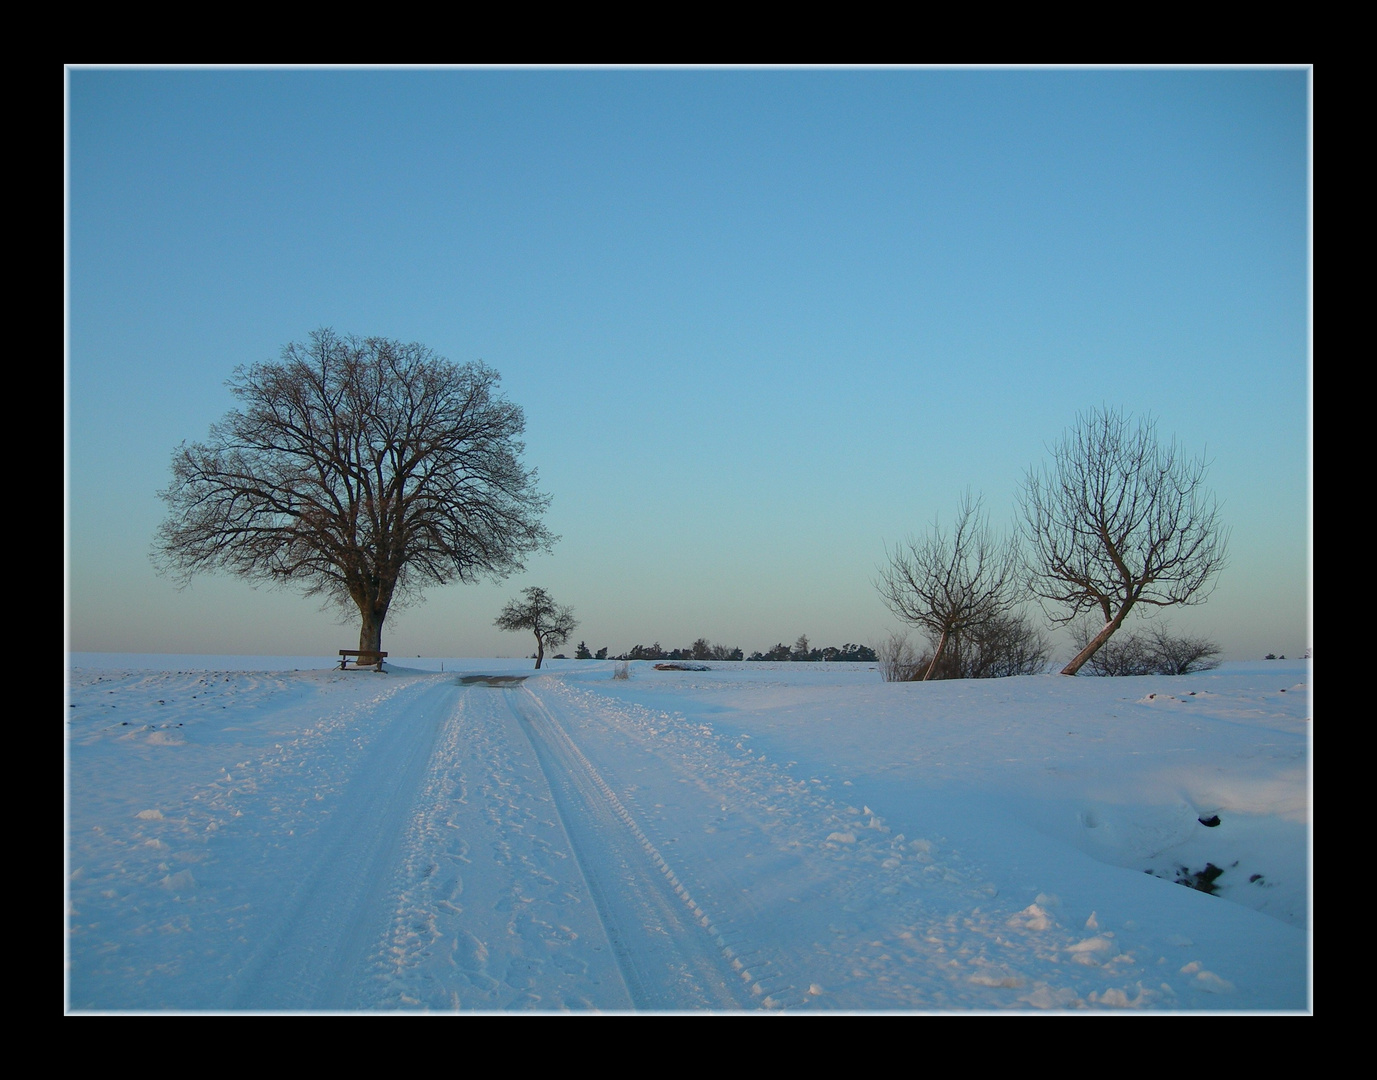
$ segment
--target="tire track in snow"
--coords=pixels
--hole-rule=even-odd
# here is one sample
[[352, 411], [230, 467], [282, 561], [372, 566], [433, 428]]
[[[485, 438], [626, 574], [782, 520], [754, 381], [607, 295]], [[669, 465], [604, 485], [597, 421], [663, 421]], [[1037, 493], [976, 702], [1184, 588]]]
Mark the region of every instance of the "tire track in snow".
[[[908, 838], [890, 828], [866, 806], [839, 802], [817, 778], [797, 780], [746, 743], [700, 721], [615, 699], [551, 679], [539, 684], [552, 710], [595, 758], [608, 752], [612, 772], [604, 772], [652, 845], [680, 863], [679, 876], [725, 942], [724, 955], [753, 975], [754, 1003], [768, 1008], [841, 1009], [986, 1007], [1010, 1004], [1026, 983], [1006, 966], [1021, 949], [1011, 947], [1010, 912], [977, 868], [967, 865], [944, 839]], [[1028, 929], [1030, 948], [1080, 947], [1050, 920]]]
[[749, 987], [760, 993], [755, 973], [745, 967], [712, 920], [614, 792], [535, 693], [525, 685], [520, 689], [503, 691], [537, 755], [548, 780], [568, 836], [601, 917], [636, 1008], [650, 1010], [742, 1009], [760, 1006]]
[[447, 1011], [628, 1010], [632, 1001], [569, 841], [537, 756], [504, 692], [484, 686], [460, 689], [438, 739], [407, 835], [390, 902], [391, 924], [356, 995], [359, 1007]]
[[337, 810], [318, 834], [299, 841], [307, 847], [295, 855], [296, 869], [288, 872], [295, 880], [259, 945], [233, 978], [222, 1007], [238, 1009], [304, 1010], [346, 1008], [366, 955], [381, 933], [385, 920], [387, 889], [443, 717], [449, 712], [456, 691], [449, 680], [427, 682], [401, 690], [407, 700], [373, 712], [377, 722], [386, 726], [374, 738], [363, 761], [357, 766]]
[[[648, 854], [657, 862], [719, 951], [720, 965], [739, 979], [749, 1008], [855, 1008], [842, 987], [857, 977], [857, 957], [850, 947], [836, 948], [861, 930], [851, 913], [871, 903], [869, 894], [882, 886], [874, 880], [874, 869], [887, 876], [902, 861], [892, 857], [893, 846], [906, 844], [866, 811], [840, 805], [783, 774], [744, 747], [700, 724], [615, 701], [552, 679], [537, 684], [553, 702], [542, 704], [548, 714], [568, 713], [564, 726], [595, 746], [610, 738], [620, 796], [598, 777], [630, 822]], [[679, 865], [672, 869], [662, 852]]]

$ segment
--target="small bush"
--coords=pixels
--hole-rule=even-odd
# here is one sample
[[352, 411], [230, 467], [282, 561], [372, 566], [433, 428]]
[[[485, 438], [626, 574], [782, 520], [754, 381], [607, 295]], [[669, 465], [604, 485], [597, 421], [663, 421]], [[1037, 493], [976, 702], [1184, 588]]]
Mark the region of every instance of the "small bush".
[[[1087, 661], [1083, 670], [1094, 676], [1111, 677], [1145, 675], [1153, 673], [1146, 643], [1142, 637], [1134, 633], [1125, 633], [1120, 631], [1103, 644]], [[1085, 646], [1093, 635], [1086, 631], [1084, 643], [1080, 639], [1081, 635], [1077, 634], [1076, 645], [1078, 651]]]
[[1000, 678], [1009, 676], [1039, 674], [1048, 668], [1051, 646], [1042, 630], [1026, 614], [1012, 612], [986, 623], [970, 635], [957, 637], [949, 646], [955, 674], [946, 677], [967, 678]]
[[627, 661], [617, 661], [614, 665], [612, 677], [615, 680], [625, 680], [630, 678], [630, 663]]
[[1154, 631], [1150, 643], [1155, 674], [1180, 675], [1217, 668], [1220, 663], [1219, 657], [1222, 651], [1220, 645], [1201, 637], [1172, 637], [1163, 630]]
[[[1219, 645], [1205, 638], [1173, 635], [1166, 626], [1146, 632], [1115, 633], [1087, 662], [1085, 668], [1091, 675], [1111, 677], [1141, 675], [1181, 675], [1218, 668], [1222, 650]], [[1083, 623], [1077, 630], [1075, 637], [1078, 649], [1083, 648], [1098, 629]]]
[[919, 660], [909, 642], [906, 634], [895, 630], [883, 641], [873, 647], [882, 676], [886, 682], [903, 681], [914, 681], [921, 678], [926, 665], [920, 666]]
[[[997, 678], [1041, 673], [1047, 669], [1050, 655], [1050, 646], [1043, 631], [1026, 615], [1015, 612], [989, 621], [969, 633], [952, 635], [930, 678], [934, 680]], [[936, 642], [929, 640], [927, 647], [920, 655], [909, 646], [906, 636], [895, 633], [877, 649], [882, 672], [887, 681], [922, 681], [932, 663]]]

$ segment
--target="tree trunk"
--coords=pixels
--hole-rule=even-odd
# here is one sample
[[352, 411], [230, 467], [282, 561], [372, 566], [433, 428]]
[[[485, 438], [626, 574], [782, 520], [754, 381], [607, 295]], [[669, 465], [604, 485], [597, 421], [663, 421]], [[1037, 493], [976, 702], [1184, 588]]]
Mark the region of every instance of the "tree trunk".
[[541, 636], [537, 633], [536, 637], [538, 648], [535, 667], [538, 670], [541, 666], [544, 654], [544, 643]]
[[1061, 674], [1071, 676], [1075, 676], [1083, 665], [1088, 661], [1121, 626], [1129, 610], [1130, 605], [1126, 605], [1113, 618], [1109, 620], [1098, 634], [1062, 669]]
[[935, 649], [933, 658], [928, 667], [923, 677], [923, 681], [928, 681], [932, 678], [947, 643], [949, 632], [945, 627]]
[[379, 612], [374, 609], [361, 607], [361, 625], [359, 641], [359, 652], [371, 652], [376, 653], [381, 651], [381, 634], [386, 611]]

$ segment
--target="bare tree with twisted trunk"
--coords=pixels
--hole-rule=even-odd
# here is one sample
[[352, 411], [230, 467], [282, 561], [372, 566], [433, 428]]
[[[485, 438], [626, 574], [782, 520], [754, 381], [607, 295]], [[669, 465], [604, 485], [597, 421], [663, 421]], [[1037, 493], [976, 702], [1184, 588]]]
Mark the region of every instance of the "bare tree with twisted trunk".
[[1175, 441], [1163, 446], [1150, 419], [1135, 421], [1118, 410], [1100, 408], [1078, 417], [1077, 422], [1052, 449], [1051, 465], [1026, 473], [1022, 496], [1023, 531], [1029, 554], [1028, 579], [1053, 623], [1064, 625], [1086, 612], [1098, 612], [1104, 623], [1061, 672], [1072, 676], [1106, 643], [1138, 604], [1157, 608], [1204, 603], [1227, 561], [1228, 531], [1221, 523], [1217, 501], [1203, 487], [1208, 461], [1186, 456]]
[[212, 427], [207, 443], [183, 444], [173, 455], [171, 484], [161, 495], [170, 510], [154, 541], [154, 562], [184, 582], [198, 572], [222, 569], [251, 580], [294, 586], [360, 614], [359, 650], [380, 652], [383, 624], [393, 604], [419, 596], [420, 587], [488, 577], [499, 579], [523, 568], [524, 557], [556, 541], [539, 520], [550, 500], [536, 489], [536, 472], [521, 465], [523, 411], [498, 394], [499, 374], [480, 363], [454, 364], [421, 345], [374, 338], [343, 337], [325, 328], [283, 349], [281, 360], [238, 368], [228, 385], [240, 405]]

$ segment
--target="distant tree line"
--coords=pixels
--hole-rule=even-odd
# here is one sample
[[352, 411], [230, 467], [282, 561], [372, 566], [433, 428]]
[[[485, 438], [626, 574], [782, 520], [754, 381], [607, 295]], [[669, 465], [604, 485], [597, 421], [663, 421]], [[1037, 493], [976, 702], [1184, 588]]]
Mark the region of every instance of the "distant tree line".
[[867, 646], [848, 643], [840, 648], [833, 646], [822, 648], [811, 647], [807, 636], [800, 636], [792, 648], [780, 642], [767, 652], [754, 652], [747, 659], [751, 661], [838, 662], [876, 662], [877, 656], [875, 650]]
[[618, 655], [609, 656], [609, 649], [605, 646], [592, 653], [585, 642], [579, 641], [574, 659], [586, 659], [627, 661], [634, 660], [699, 660], [742, 660], [745, 656], [740, 648], [712, 644], [705, 638], [699, 638], [691, 645], [684, 648], [665, 650], [658, 641], [649, 646], [637, 644], [629, 651]]
[[628, 652], [613, 658], [621, 661], [638, 660], [670, 660], [674, 661], [693, 660], [697, 661], [714, 660], [742, 660], [744, 655], [740, 648], [711, 644], [706, 638], [699, 638], [689, 647], [664, 650], [658, 641], [649, 646], [637, 644]]
[[801, 636], [792, 648], [782, 643], [765, 652], [755, 651], [748, 658], [740, 647], [713, 644], [705, 638], [699, 638], [688, 647], [665, 650], [658, 641], [649, 646], [636, 644], [630, 651], [610, 657], [607, 646], [591, 652], [585, 642], [579, 641], [574, 659], [672, 661], [751, 661], [876, 662], [877, 656], [875, 650], [867, 646], [848, 643], [841, 647], [811, 648], [807, 636]]

